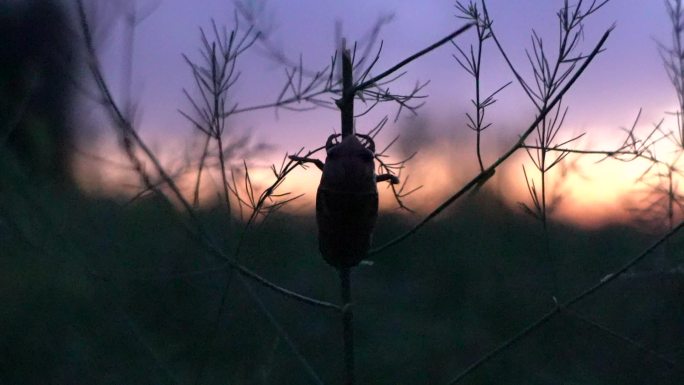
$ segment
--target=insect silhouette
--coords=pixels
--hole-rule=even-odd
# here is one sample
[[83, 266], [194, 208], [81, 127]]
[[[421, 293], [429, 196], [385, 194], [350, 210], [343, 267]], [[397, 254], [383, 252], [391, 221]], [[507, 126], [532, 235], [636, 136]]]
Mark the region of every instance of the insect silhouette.
[[353, 133], [349, 135], [335, 134], [328, 137], [325, 147], [326, 153], [325, 164], [321, 160], [294, 156], [289, 157], [294, 161], [314, 163], [322, 172], [316, 198], [316, 214], [319, 237], [319, 250], [327, 263], [337, 268], [348, 268], [358, 265], [366, 256], [370, 248], [378, 211], [378, 196], [377, 183], [383, 181], [398, 185], [399, 180], [396, 176], [389, 174], [376, 175], [374, 162], [375, 154], [375, 145], [373, 139], [367, 135]]

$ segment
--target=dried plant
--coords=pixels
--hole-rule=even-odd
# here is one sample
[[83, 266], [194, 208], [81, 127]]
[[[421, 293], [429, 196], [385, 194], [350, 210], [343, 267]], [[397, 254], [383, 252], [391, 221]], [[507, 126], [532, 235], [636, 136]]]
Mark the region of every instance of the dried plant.
[[[341, 122], [341, 134], [330, 135], [325, 146], [327, 155], [325, 165], [321, 160], [291, 155], [290, 159], [302, 163], [315, 163], [323, 173], [316, 197], [316, 214], [319, 231], [319, 249], [327, 263], [339, 270], [341, 295], [345, 308], [342, 315], [345, 371], [345, 383], [351, 385], [355, 384], [355, 360], [352, 318], [353, 314], [351, 292], [351, 269], [367, 257], [378, 212], [378, 196], [376, 182], [389, 181], [392, 186], [399, 184], [399, 179], [393, 172], [402, 170], [406, 160], [388, 164], [382, 160], [385, 152], [396, 140], [391, 142], [379, 155], [375, 152], [375, 144], [371, 135], [356, 134], [354, 125], [356, 97], [365, 103], [369, 88], [378, 88], [392, 82], [396, 77], [386, 80], [405, 65], [439, 47], [469, 29], [472, 25], [468, 24], [455, 32], [404, 60], [380, 74], [369, 79], [369, 75], [379, 56], [379, 52], [358, 81], [354, 77], [354, 55], [342, 44], [342, 89], [335, 103], [340, 110]], [[388, 87], [381, 97], [377, 97], [368, 110], [383, 101], [393, 101], [399, 104], [399, 111], [406, 107], [412, 111], [418, 107], [408, 104], [415, 96], [418, 86], [410, 96], [399, 96], [391, 94]], [[395, 199], [402, 206], [403, 188], [398, 190], [393, 187]], [[380, 169], [388, 172], [375, 176], [373, 162], [376, 158]], [[380, 131], [387, 120], [383, 119], [370, 133], [374, 135]]]
[[[554, 113], [543, 119], [537, 120], [535, 144], [520, 146], [526, 150], [541, 178], [541, 191], [537, 189], [533, 179], [523, 170], [529, 193], [533, 203], [532, 208], [522, 203], [525, 211], [542, 222], [546, 231], [549, 209], [545, 178], [547, 171], [560, 164], [570, 153], [602, 155], [602, 160], [613, 159], [623, 162], [630, 162], [637, 159], [644, 159], [651, 163], [640, 179], [661, 167], [665, 164], [655, 154], [655, 146], [670, 135], [662, 131], [662, 120], [642, 139], [635, 134], [638, 117], [631, 128], [626, 130], [626, 140], [614, 150], [581, 150], [572, 148], [572, 144], [579, 139], [581, 135], [559, 143], [555, 140], [563, 124], [567, 111], [558, 103]], [[559, 54], [553, 65], [545, 53], [542, 38], [533, 32], [533, 53], [526, 55], [533, 69], [535, 87], [529, 85], [511, 63], [491, 27], [492, 23], [484, 3], [484, 21], [480, 24], [489, 26], [490, 34], [520, 84], [539, 112], [548, 111], [549, 102], [572, 73], [578, 61], [588, 57], [580, 53], [573, 53], [582, 35], [582, 24], [584, 19], [605, 5], [607, 1], [589, 3], [588, 7], [583, 9], [583, 0], [572, 6], [566, 1], [558, 14], [560, 25], [560, 40]], [[619, 269], [607, 275], [599, 282], [563, 303], [553, 297], [556, 307], [480, 358], [451, 380], [449, 384], [459, 383], [485, 364], [529, 336], [557, 315], [566, 315], [589, 325], [597, 330], [665, 363], [672, 369], [678, 364], [659, 352], [617, 332], [606, 325], [601, 324], [570, 308], [625, 273], [652, 253], [659, 247], [666, 244], [684, 225], [684, 221], [677, 224], [672, 220], [672, 203], [668, 204], [669, 231], [641, 254], [630, 260]], [[660, 181], [652, 188], [660, 192], [671, 202], [675, 199], [672, 182], [674, 172], [666, 166], [667, 172], [656, 175], [668, 181], [664, 190]], [[476, 5], [471, 2], [468, 6], [458, 3], [457, 7], [461, 13], [475, 20], [480, 20]], [[466, 66], [459, 60], [460, 64], [472, 75], [475, 67], [471, 64]], [[681, 17], [672, 18], [676, 21], [675, 30], [681, 30]], [[668, 3], [670, 15], [680, 9]], [[477, 125], [469, 115], [471, 129]], [[471, 54], [469, 63], [475, 63], [475, 55]], [[676, 68], [676, 64], [671, 64], [669, 70]], [[459, 49], [462, 57], [469, 58]], [[547, 257], [550, 252], [547, 246]]]
[[[550, 56], [549, 48], [544, 46], [543, 38], [532, 30], [532, 51], [526, 50], [526, 55], [532, 69], [533, 81], [526, 81], [512, 65], [511, 60], [506, 60], [521, 86], [539, 113], [544, 110], [569, 78], [584, 55], [580, 50], [579, 44], [584, 32], [584, 23], [587, 18], [605, 5], [607, 1], [592, 1], [585, 7], [582, 0], [571, 6], [567, 0], [557, 14], [559, 27], [558, 50], [556, 56]], [[557, 138], [567, 116], [568, 108], [562, 106], [562, 99], [551, 112], [535, 127], [534, 140], [534, 150], [524, 147], [539, 175], [539, 187], [523, 165], [523, 173], [532, 204], [520, 203], [524, 211], [541, 222], [544, 234], [543, 244], [550, 273], [550, 290], [554, 293], [558, 292], [557, 266], [551, 251], [551, 242], [548, 230], [548, 217], [561, 199], [559, 194], [551, 194], [547, 175], [552, 169], [566, 158], [569, 152], [551, 151], [550, 148], [571, 145], [584, 135], [584, 133], [558, 143]], [[493, 38], [504, 57], [507, 57], [496, 35], [492, 33]]]
[[659, 52], [669, 78], [676, 93], [678, 101], [678, 109], [673, 113], [677, 120], [677, 128], [675, 132], [675, 139], [680, 148], [684, 149], [684, 45], [682, 33], [684, 29], [684, 10], [681, 0], [665, 0], [666, 9], [672, 29], [672, 46], [668, 46], [658, 41]]
[[455, 43], [458, 54], [452, 55], [457, 62], [475, 81], [475, 98], [471, 100], [475, 110], [474, 116], [470, 113], [466, 113], [467, 121], [467, 127], [476, 132], [476, 153], [479, 166], [481, 172], [485, 170], [484, 164], [482, 159], [481, 142], [481, 137], [483, 132], [493, 124], [485, 122], [485, 113], [487, 108], [493, 105], [496, 101], [495, 96], [512, 83], [508, 82], [486, 96], [482, 96], [481, 85], [482, 78], [481, 69], [483, 54], [483, 49], [486, 41], [492, 38], [491, 29], [491, 21], [486, 14], [483, 14], [474, 0], [468, 3], [456, 2], [456, 8], [458, 12], [457, 17], [475, 23], [477, 35], [477, 41], [476, 46], [472, 44], [467, 52]]
[[[557, 56], [549, 57], [548, 49], [544, 45], [543, 38], [533, 31], [532, 36], [532, 52], [525, 51], [534, 76], [533, 82], [525, 81], [512, 66], [511, 68], [523, 89], [538, 111], [545, 109], [575, 69], [579, 61], [586, 56], [579, 50], [579, 44], [583, 35], [585, 19], [605, 5], [608, 1], [592, 1], [584, 8], [582, 0], [571, 6], [566, 0], [557, 15], [559, 24], [559, 44]], [[535, 130], [534, 149], [526, 148], [528, 156], [539, 173], [540, 186], [539, 190], [523, 167], [526, 183], [533, 203], [532, 207], [522, 204], [526, 211], [539, 219], [546, 231], [550, 205], [548, 201], [547, 182], [547, 175], [550, 170], [561, 162], [570, 153], [561, 151], [553, 151], [549, 149], [563, 147], [577, 141], [583, 134], [562, 141], [557, 144], [557, 138], [565, 120], [568, 110], [558, 103], [553, 112], [540, 122]], [[503, 48], [494, 34], [498, 48]]]
[[[240, 75], [236, 68], [237, 58], [253, 45], [258, 37], [258, 33], [253, 33], [250, 27], [244, 33], [240, 32], [239, 19], [235, 16], [235, 29], [229, 33], [224, 29], [220, 30], [212, 20], [212, 39], [210, 40], [201, 28], [201, 42], [203, 62], [199, 63], [194, 62], [186, 55], [182, 55], [186, 62], [191, 69], [199, 95], [196, 99], [185, 88], [183, 91], [193, 108], [194, 117], [187, 113], [180, 111], [182, 115], [192, 123], [194, 127], [207, 136], [201, 158], [198, 167], [195, 191], [195, 207], [198, 203], [198, 193], [203, 169], [211, 140], [216, 141], [223, 191], [223, 198], [229, 217], [231, 213], [230, 195], [229, 190], [237, 197], [237, 186], [231, 186], [226, 168], [227, 159], [231, 154], [226, 154], [226, 122], [237, 106], [236, 102], [230, 107], [231, 89], [237, 81]], [[240, 137], [235, 141], [242, 141]]]
[[[658, 124], [644, 139], [635, 134], [636, 123], [626, 131], [626, 140], [615, 149], [609, 151], [573, 149], [580, 136], [559, 140], [567, 110], [562, 99], [602, 50], [613, 28], [608, 28], [587, 54], [581, 51], [580, 43], [585, 19], [603, 7], [608, 1], [578, 2], [573, 6], [566, 0], [558, 15], [560, 36], [558, 55], [551, 58], [541, 36], [533, 32], [532, 49], [527, 55], [534, 79], [526, 81], [510, 60], [495, 32], [493, 21], [484, 2], [456, 2], [457, 12], [469, 24], [382, 72], [375, 72], [382, 50], [382, 43], [373, 56], [369, 47], [357, 56], [357, 45], [348, 51], [344, 48], [332, 56], [329, 65], [318, 71], [307, 70], [301, 58], [293, 62], [277, 50], [262, 30], [251, 26], [241, 31], [240, 18], [254, 26], [257, 17], [244, 7], [236, 15], [232, 31], [212, 23], [210, 31], [201, 30], [201, 61], [184, 56], [194, 78], [195, 92], [183, 90], [192, 109], [180, 112], [205, 138], [199, 161], [173, 173], [165, 167], [137, 133], [130, 111], [114, 98], [100, 66], [88, 19], [81, 0], [76, 0], [91, 75], [96, 82], [98, 98], [111, 117], [130, 163], [144, 184], [139, 195], [151, 194], [169, 205], [179, 204], [184, 214], [178, 219], [201, 249], [217, 259], [218, 263], [208, 268], [164, 276], [139, 276], [136, 280], [159, 279], [168, 280], [229, 270], [222, 288], [216, 316], [204, 337], [199, 363], [194, 372], [195, 383], [202, 383], [205, 362], [229, 300], [228, 291], [234, 276], [277, 332], [275, 347], [282, 340], [299, 363], [311, 382], [322, 384], [322, 378], [251, 284], [257, 283], [280, 297], [293, 299], [321, 310], [331, 310], [342, 319], [345, 380], [347, 384], [355, 384], [355, 362], [351, 268], [365, 258], [382, 253], [414, 234], [466, 194], [486, 184], [500, 166], [519, 150], [525, 149], [538, 173], [537, 179], [523, 170], [532, 203], [524, 205], [526, 211], [542, 222], [545, 232], [553, 203], [548, 190], [548, 172], [572, 154], [593, 154], [624, 162], [640, 159], [652, 160], [652, 166], [644, 175], [656, 170], [656, 177], [670, 181], [667, 190], [657, 190], [668, 197], [669, 231], [649, 247], [595, 284], [564, 301], [556, 299], [551, 310], [474, 362], [448, 383], [457, 384], [559, 315], [572, 317], [670, 365], [676, 364], [660, 353], [596, 321], [573, 307], [621, 276], [676, 234], [684, 225], [674, 221], [674, 209], [681, 199], [675, 188], [680, 172], [674, 165], [663, 172], [654, 145], [670, 137]], [[389, 160], [388, 151], [396, 139], [377, 152], [372, 144], [389, 119], [385, 117], [366, 134], [356, 133], [354, 121], [383, 103], [391, 103], [397, 109], [395, 121], [403, 111], [416, 113], [426, 95], [422, 94], [427, 83], [418, 83], [407, 92], [390, 91], [390, 84], [405, 73], [399, 71], [407, 64], [449, 42], [472, 27], [476, 33], [476, 43], [467, 50], [456, 44], [456, 62], [475, 80], [473, 110], [466, 115], [468, 127], [475, 132], [478, 173], [409, 230], [386, 243], [369, 250], [370, 242], [363, 243], [363, 249], [350, 263], [332, 263], [340, 272], [341, 304], [317, 299], [285, 288], [251, 270], [241, 261], [243, 241], [257, 219], [265, 219], [297, 197], [279, 190], [291, 172], [311, 162], [324, 171], [327, 162], [312, 158], [325, 148], [329, 157], [332, 149], [341, 148], [347, 139], [356, 140], [368, 157], [364, 161], [376, 181], [388, 180], [398, 207], [407, 209], [402, 198], [416, 190], [405, 191], [407, 178], [397, 186], [406, 164], [415, 154], [398, 161]], [[266, 109], [304, 111], [318, 107], [340, 109], [342, 134], [332, 133], [329, 137], [329, 145], [285, 155], [279, 166], [272, 165], [272, 181], [263, 189], [256, 188], [246, 159], [236, 166], [238, 160], [233, 149], [246, 146], [245, 137], [236, 136], [229, 119], [237, 114]], [[489, 163], [482, 153], [483, 132], [493, 124], [485, 119], [487, 109], [495, 103], [497, 96], [510, 82], [488, 93], [481, 88], [483, 48], [488, 41], [494, 43], [516, 79], [536, 109], [535, 116], [513, 145]], [[273, 102], [240, 107], [231, 91], [239, 76], [238, 58], [247, 50], [260, 44], [284, 66], [285, 80]], [[228, 216], [235, 215], [235, 208], [248, 219], [237, 233], [238, 242], [229, 249], [219, 245], [198, 216], [199, 188], [203, 171], [215, 166], [221, 174], [222, 199]], [[176, 181], [179, 174], [191, 168], [197, 175], [192, 202], [184, 196]], [[373, 29], [370, 40], [376, 41], [379, 29]], [[360, 113], [355, 112], [356, 101], [364, 105]], [[341, 77], [334, 71], [341, 64]], [[177, 382], [170, 370], [164, 370]]]

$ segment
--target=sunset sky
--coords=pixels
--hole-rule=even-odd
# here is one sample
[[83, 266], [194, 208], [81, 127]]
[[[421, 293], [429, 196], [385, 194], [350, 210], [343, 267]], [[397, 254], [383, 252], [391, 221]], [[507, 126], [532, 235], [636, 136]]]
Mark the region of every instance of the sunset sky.
[[[639, 126], [644, 132], [676, 107], [677, 100], [657, 52], [656, 40], [669, 44], [670, 28], [663, 1], [613, 0], [587, 20], [582, 52], [589, 53], [605, 29], [617, 25], [606, 47], [563, 101], [571, 109], [558, 141], [585, 133], [577, 148], [612, 149], [622, 141], [621, 127], [631, 126], [639, 110], [643, 109]], [[181, 90], [193, 88], [192, 76], [180, 54], [199, 58], [199, 27], [209, 28], [211, 19], [232, 28], [234, 7], [232, 1], [139, 0], [138, 8], [157, 8], [136, 28], [131, 93], [139, 108], [137, 126], [162, 159], [169, 163], [197, 142], [197, 134], [176, 109], [191, 110]], [[356, 1], [310, 0], [264, 1], [263, 23], [271, 28], [270, 40], [296, 62], [301, 53], [305, 67], [318, 70], [328, 64], [335, 47], [335, 24], [340, 22], [343, 35], [350, 41], [362, 39], [379, 17], [393, 15], [393, 20], [382, 29], [383, 49], [376, 73], [447, 35], [464, 23], [457, 19], [453, 1], [374, 0]], [[378, 141], [378, 148], [400, 133], [406, 138], [396, 150], [415, 151], [411, 144], [424, 143], [413, 167], [412, 185], [426, 185], [411, 200], [424, 213], [475, 174], [474, 134], [465, 127], [465, 116], [474, 93], [473, 81], [453, 60], [454, 46], [446, 45], [406, 67], [407, 73], [391, 89], [410, 91], [416, 81], [431, 81], [424, 91], [429, 97], [416, 118], [404, 112], [395, 123], [391, 119]], [[596, 165], [598, 158], [584, 157], [578, 165], [581, 173], [571, 173], [560, 190], [568, 197], [557, 215], [587, 224], [626, 216], [623, 198], [634, 190], [634, 181], [644, 166], [606, 161]], [[256, 140], [273, 144], [273, 151], [248, 161], [256, 167], [266, 165], [302, 147], [311, 148], [322, 145], [328, 135], [339, 128], [339, 114], [327, 109], [293, 113], [269, 110], [240, 114], [228, 121], [234, 133], [251, 133]], [[531, 47], [530, 35], [532, 28], [553, 48], [558, 38], [556, 11], [564, 3], [559, 0], [489, 0], [487, 4], [498, 36], [517, 68], [524, 74], [530, 74], [525, 50]], [[488, 112], [488, 121], [494, 124], [484, 134], [485, 163], [493, 161], [532, 121], [535, 111], [518, 84], [514, 83], [497, 96], [499, 100]], [[274, 101], [285, 80], [283, 67], [269, 58], [257, 44], [238, 63], [241, 76], [233, 91], [234, 101], [246, 106]], [[116, 95], [122, 95], [123, 31], [121, 23], [113, 25], [100, 47], [106, 74]], [[510, 159], [496, 181], [511, 202], [527, 200], [521, 166], [526, 160], [523, 152]], [[491, 91], [514, 79], [491, 42], [484, 48], [483, 91]], [[312, 168], [293, 175], [288, 188], [313, 195], [320, 173]], [[386, 114], [393, 118], [397, 109], [389, 103], [356, 120], [358, 131], [368, 131]], [[110, 132], [103, 129], [89, 146], [113, 159], [121, 158], [113, 150]], [[96, 180], [89, 173], [85, 185], [102, 184], [116, 178], [114, 171], [98, 170], [102, 177]], [[455, 39], [463, 48], [475, 40], [473, 31]]]

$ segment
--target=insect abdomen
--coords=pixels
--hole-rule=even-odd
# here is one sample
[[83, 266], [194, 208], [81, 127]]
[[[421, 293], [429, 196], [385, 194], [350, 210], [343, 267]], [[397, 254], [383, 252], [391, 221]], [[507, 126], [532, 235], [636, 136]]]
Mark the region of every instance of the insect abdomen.
[[339, 192], [320, 186], [317, 193], [316, 210], [319, 233], [319, 249], [327, 263], [338, 268], [344, 268], [358, 265], [366, 256], [371, 244], [373, 230], [376, 222], [378, 209], [378, 190], [366, 192]]
[[366, 256], [371, 244], [371, 239], [377, 216], [378, 206], [378, 195], [374, 170], [374, 155], [372, 149], [364, 146], [356, 136], [348, 136], [337, 144], [332, 144], [332, 139], [336, 136], [331, 136], [326, 144], [327, 156], [318, 190], [316, 207], [319, 232], [319, 248], [325, 260], [334, 267], [343, 268], [355, 266]]

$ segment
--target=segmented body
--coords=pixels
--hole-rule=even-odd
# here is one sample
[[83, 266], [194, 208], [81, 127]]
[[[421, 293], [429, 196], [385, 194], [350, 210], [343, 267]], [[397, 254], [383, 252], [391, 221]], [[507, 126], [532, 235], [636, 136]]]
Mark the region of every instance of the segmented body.
[[332, 144], [332, 137], [328, 140], [326, 161], [317, 193], [316, 206], [317, 221], [319, 232], [319, 248], [325, 260], [333, 266], [340, 268], [356, 266], [365, 258], [370, 247], [378, 211], [378, 193], [376, 183], [373, 146], [371, 138], [366, 138], [369, 147], [364, 146], [355, 135], [350, 135], [337, 144]]

